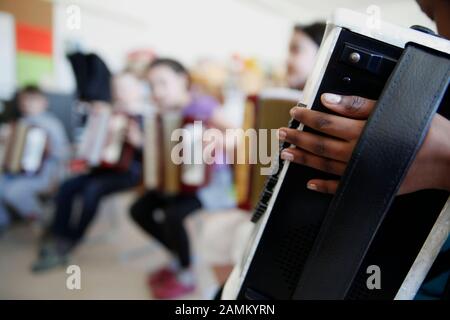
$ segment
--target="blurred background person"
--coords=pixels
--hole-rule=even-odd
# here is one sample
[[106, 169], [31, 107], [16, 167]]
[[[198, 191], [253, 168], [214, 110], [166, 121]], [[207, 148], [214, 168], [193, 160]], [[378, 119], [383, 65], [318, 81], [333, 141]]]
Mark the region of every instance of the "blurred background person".
[[[134, 148], [133, 159], [126, 170], [100, 167], [89, 168], [87, 173], [78, 174], [66, 180], [60, 187], [56, 196], [56, 207], [53, 220], [48, 231], [44, 236], [38, 255], [38, 259], [33, 265], [32, 269], [36, 272], [44, 271], [58, 266], [65, 265], [68, 261], [69, 255], [82, 240], [88, 228], [94, 219], [101, 200], [108, 195], [129, 189], [139, 184], [141, 180], [142, 158], [142, 119], [140, 112], [142, 108], [139, 92], [139, 82], [133, 75], [125, 73], [113, 77], [113, 106], [103, 102], [95, 102], [91, 104], [89, 113], [100, 113], [109, 108], [113, 108], [113, 111], [123, 113], [131, 119], [126, 132], [126, 142]], [[77, 196], [81, 197], [82, 206], [80, 216], [75, 224], [73, 222], [73, 204]]]
[[[135, 222], [146, 232], [157, 240], [173, 254], [173, 260], [170, 264], [151, 274], [148, 279], [148, 283], [155, 297], [161, 299], [175, 298], [194, 291], [196, 287], [196, 281], [192, 268], [190, 241], [183, 221], [190, 215], [202, 208], [211, 211], [234, 207], [234, 199], [232, 193], [232, 176], [229, 166], [225, 164], [214, 164], [209, 184], [194, 193], [181, 193], [174, 195], [168, 195], [158, 191], [148, 191], [131, 206], [131, 215]], [[209, 96], [199, 94], [190, 90], [190, 75], [186, 68], [178, 61], [164, 58], [159, 58], [152, 62], [148, 71], [148, 78], [152, 91], [153, 99], [159, 113], [178, 110], [185, 117], [207, 122], [212, 127], [223, 130], [231, 127], [220, 111], [220, 105], [215, 99]], [[216, 154], [217, 157], [223, 156]]]
[[47, 111], [48, 103], [46, 96], [37, 86], [27, 86], [19, 91], [17, 97], [18, 108], [20, 115], [19, 120], [29, 125], [44, 129], [49, 140], [45, 158], [41, 168], [37, 173], [32, 175], [22, 174], [13, 174], [3, 173], [0, 177], [0, 233], [6, 229], [11, 220], [11, 210], [16, 213], [21, 217], [27, 219], [40, 219], [43, 215], [43, 209], [38, 196], [48, 192], [57, 185], [63, 173], [65, 163], [68, 158], [68, 141], [63, 127], [59, 120]]
[[325, 31], [326, 24], [322, 22], [319, 22], [307, 25], [298, 24], [294, 26], [289, 45], [289, 52], [287, 62], [287, 83], [290, 88], [299, 90], [303, 90], [307, 80], [315, 64], [317, 53]]

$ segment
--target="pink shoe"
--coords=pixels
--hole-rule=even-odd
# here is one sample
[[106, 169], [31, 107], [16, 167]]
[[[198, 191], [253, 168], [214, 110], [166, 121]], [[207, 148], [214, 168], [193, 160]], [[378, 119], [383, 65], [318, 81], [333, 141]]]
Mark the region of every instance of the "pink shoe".
[[175, 277], [175, 273], [168, 267], [164, 267], [153, 273], [151, 273], [148, 277], [148, 285], [152, 288], [158, 285], [162, 282], [169, 278], [171, 278]]
[[157, 285], [152, 287], [154, 297], [157, 299], [175, 299], [186, 294], [192, 293], [195, 289], [195, 285], [193, 284], [188, 285], [184, 284], [177, 279], [177, 277], [166, 278], [166, 281], [162, 282]]

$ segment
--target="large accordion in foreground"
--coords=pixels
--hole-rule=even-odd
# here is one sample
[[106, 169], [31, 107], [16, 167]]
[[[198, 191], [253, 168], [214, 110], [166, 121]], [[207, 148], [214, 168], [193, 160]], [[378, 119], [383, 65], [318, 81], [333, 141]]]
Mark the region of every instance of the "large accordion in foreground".
[[39, 172], [43, 165], [46, 155], [48, 144], [48, 136], [45, 130], [37, 126], [31, 125], [22, 121], [17, 121], [13, 123], [3, 125], [0, 129], [0, 172], [4, 172], [10, 174], [35, 174]]
[[[196, 123], [195, 119], [184, 117], [181, 112], [175, 111], [171, 111], [160, 114], [156, 113], [147, 116], [145, 120], [144, 171], [144, 181], [145, 187], [149, 190], [156, 190], [169, 195], [174, 195], [180, 193], [191, 193], [208, 184], [211, 174], [211, 166], [203, 161], [203, 134], [208, 125], [204, 122], [200, 122]], [[174, 149], [179, 143], [183, 150], [188, 151], [191, 156], [184, 163], [177, 163], [173, 157], [179, 155], [174, 153]], [[182, 130], [184, 136], [173, 136], [175, 130]]]
[[[329, 92], [347, 95], [356, 95], [378, 100], [357, 144], [343, 176], [339, 177], [297, 164], [280, 161], [280, 169], [267, 179], [265, 187], [254, 213], [255, 229], [241, 263], [236, 266], [224, 288], [223, 299], [413, 299], [444, 241], [448, 238], [450, 218], [449, 192], [441, 190], [424, 190], [409, 194], [396, 196], [398, 189], [426, 134], [432, 118], [436, 112], [449, 119], [450, 107], [448, 87], [450, 75], [450, 42], [425, 32], [424, 28], [406, 29], [382, 22], [369, 25], [370, 17], [347, 10], [341, 9], [336, 11], [328, 24], [313, 73], [308, 82], [300, 106], [329, 113], [319, 100], [322, 93]], [[314, 178], [332, 180], [341, 179], [336, 195], [323, 194], [306, 189], [307, 181]], [[291, 120], [290, 127], [320, 134]], [[376, 272], [381, 285], [371, 286], [371, 276]]]
[[113, 112], [109, 110], [99, 112], [93, 112], [89, 114], [86, 125], [77, 151], [76, 160], [84, 163], [84, 165], [90, 168], [99, 168], [119, 170], [126, 170], [129, 166], [134, 156], [134, 149], [127, 141], [127, 131], [132, 120], [131, 117], [123, 113]]

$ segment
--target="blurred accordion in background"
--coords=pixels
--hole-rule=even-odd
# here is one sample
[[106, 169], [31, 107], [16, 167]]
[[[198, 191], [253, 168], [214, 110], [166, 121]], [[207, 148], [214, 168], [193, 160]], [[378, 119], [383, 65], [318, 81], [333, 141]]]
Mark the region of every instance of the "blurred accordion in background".
[[[286, 125], [290, 119], [289, 111], [297, 104], [301, 97], [301, 92], [297, 90], [278, 88], [276, 89], [269, 89], [263, 92], [258, 96], [249, 96], [246, 101], [242, 128], [246, 133], [249, 128], [257, 130], [264, 129], [268, 130], [268, 136], [266, 140], [268, 153], [273, 157], [277, 156], [274, 152], [279, 150], [270, 150], [270, 130], [279, 128]], [[251, 163], [250, 158], [257, 154], [257, 145], [250, 143], [248, 134], [241, 142], [245, 156], [245, 163], [240, 163], [236, 162], [235, 171], [235, 176], [237, 203], [240, 208], [244, 210], [250, 210], [254, 208], [258, 201], [260, 195], [264, 188], [265, 181], [267, 176], [261, 174], [261, 169], [263, 166], [259, 160], [255, 163]], [[272, 162], [278, 160], [272, 158]]]
[[13, 123], [3, 125], [0, 129], [0, 172], [12, 174], [37, 174], [42, 167], [46, 154], [48, 142], [48, 135], [44, 129], [25, 123], [21, 120]]
[[[212, 165], [204, 164], [203, 157], [203, 133], [207, 126], [203, 121], [200, 131], [196, 129], [195, 119], [184, 117], [181, 112], [172, 111], [161, 114], [152, 114], [148, 116], [145, 121], [144, 172], [144, 181], [145, 185], [148, 190], [157, 190], [166, 194], [189, 193], [195, 192], [199, 188], [207, 185], [210, 179]], [[177, 164], [172, 157], [174, 147], [180, 142], [183, 151], [190, 150], [189, 163], [185, 163]], [[185, 135], [189, 136], [188, 140], [184, 135], [180, 141], [173, 141], [172, 135], [176, 129], [182, 129]]]
[[100, 168], [105, 168], [119, 170], [126, 170], [129, 166], [134, 156], [134, 149], [127, 141], [127, 132], [131, 121], [133, 121], [130, 116], [122, 113], [114, 113], [110, 111], [103, 111], [105, 112], [91, 113], [89, 116], [77, 151], [76, 162], [81, 163], [81, 167]]

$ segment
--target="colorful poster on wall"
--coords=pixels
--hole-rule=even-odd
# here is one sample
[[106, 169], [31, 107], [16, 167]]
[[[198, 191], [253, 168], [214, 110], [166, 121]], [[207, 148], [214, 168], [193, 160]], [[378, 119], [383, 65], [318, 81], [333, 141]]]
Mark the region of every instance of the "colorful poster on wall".
[[16, 23], [17, 51], [17, 78], [19, 86], [22, 86], [32, 84], [39, 84], [43, 78], [52, 76], [53, 70], [53, 61], [52, 57], [53, 49], [53, 42], [51, 29], [33, 26], [21, 23]]

